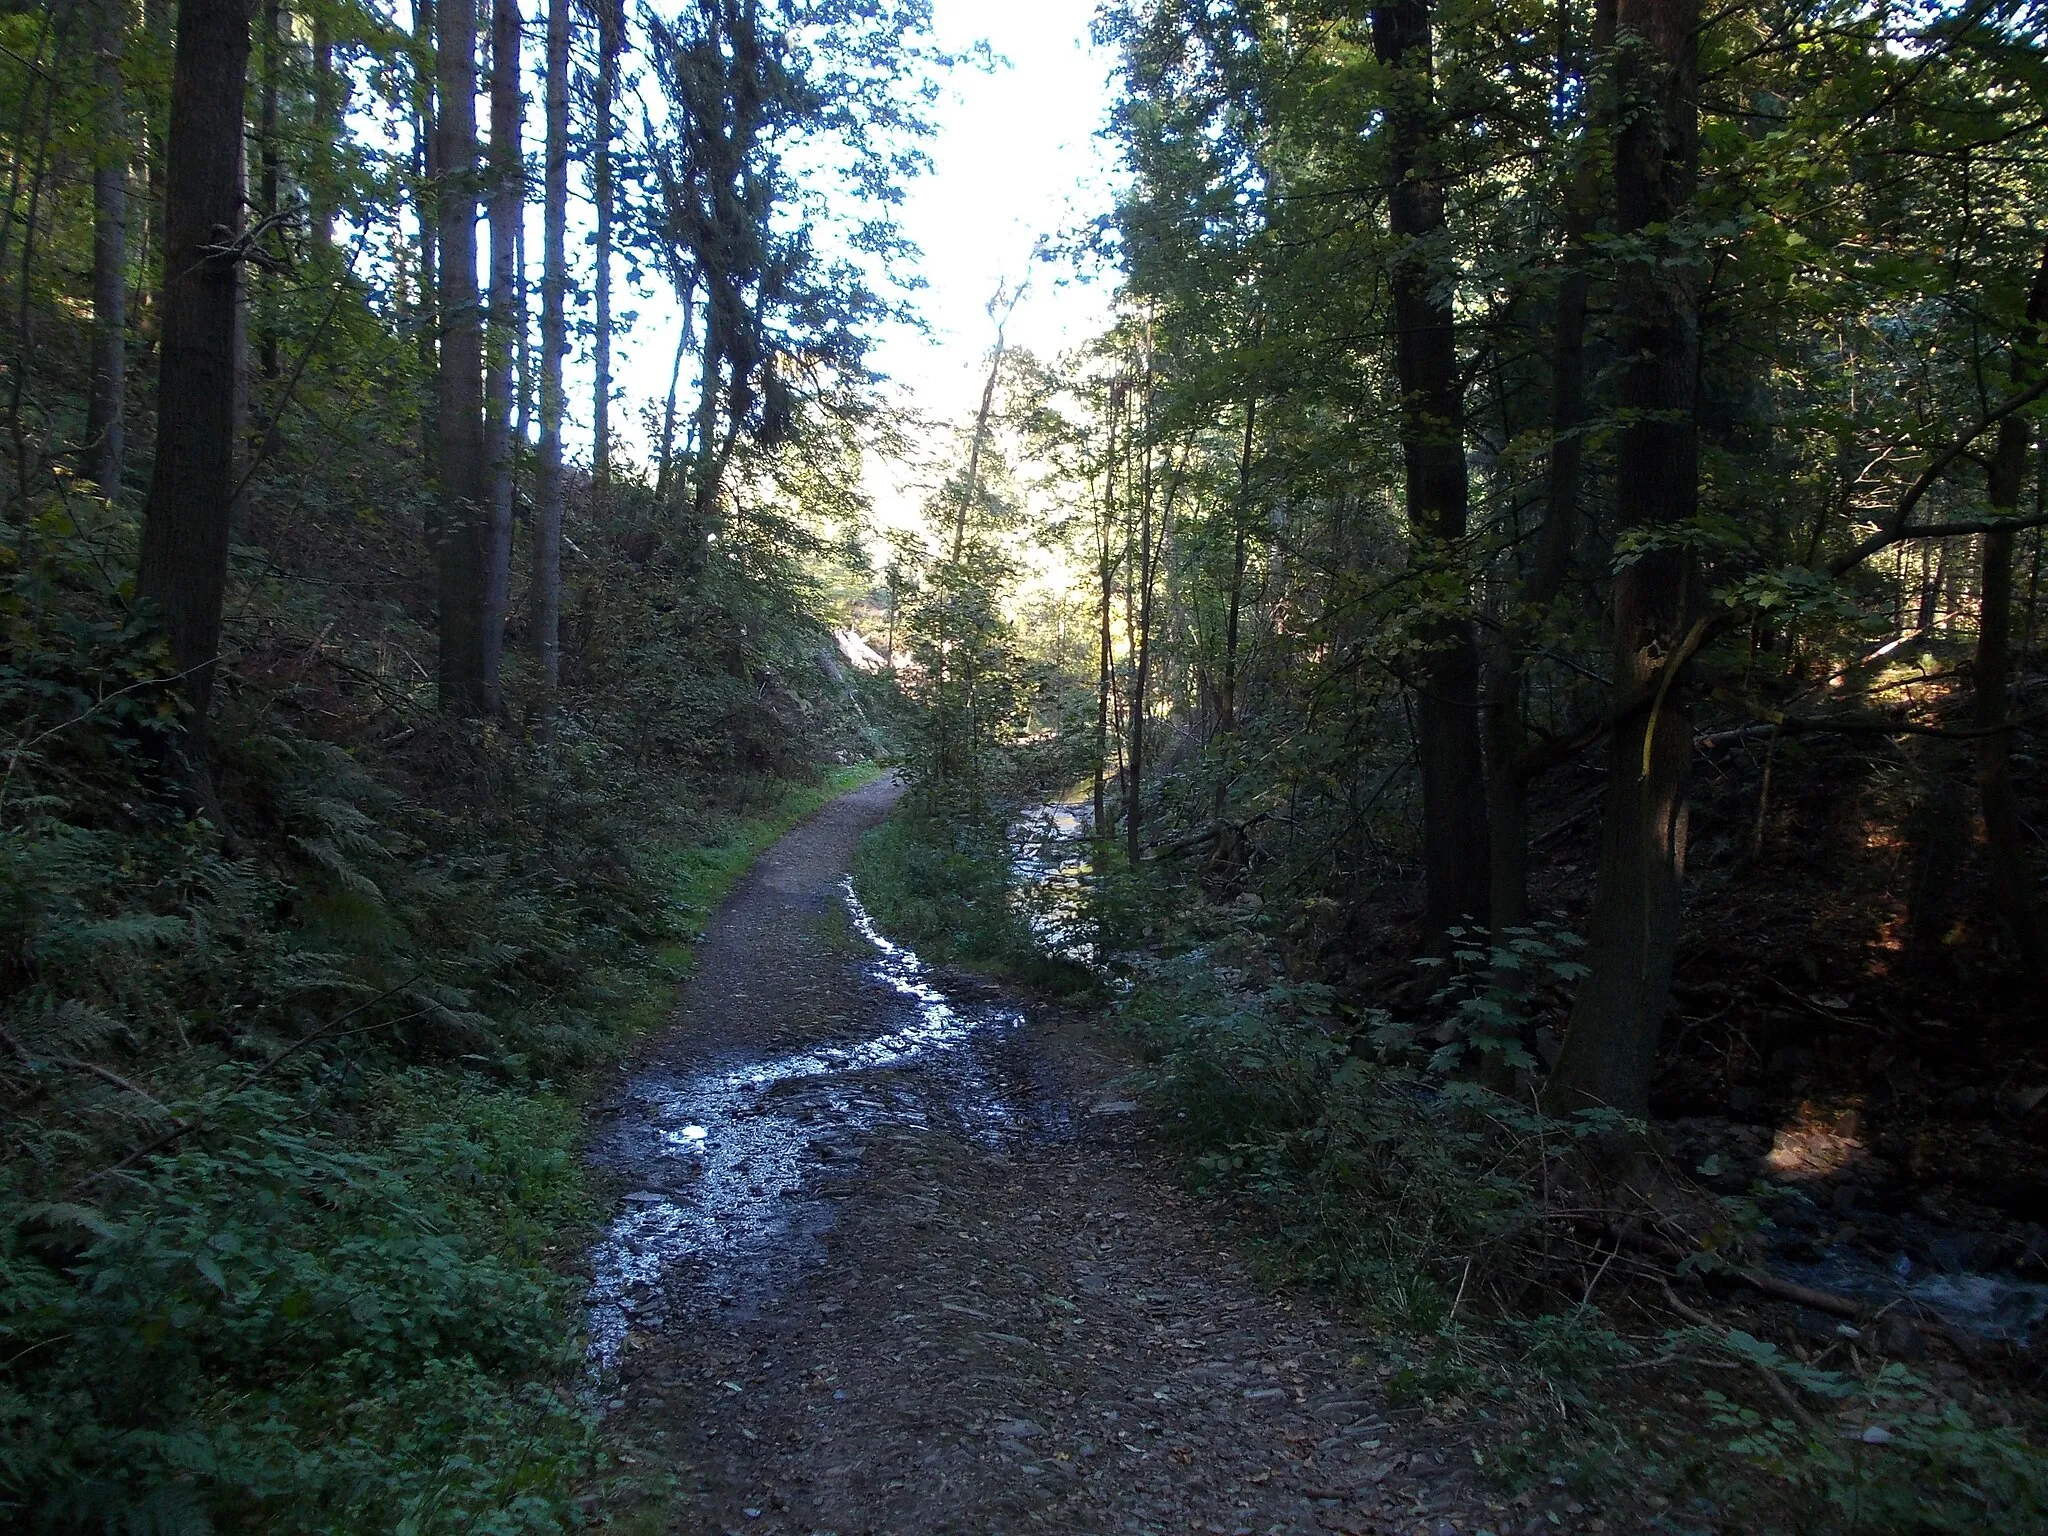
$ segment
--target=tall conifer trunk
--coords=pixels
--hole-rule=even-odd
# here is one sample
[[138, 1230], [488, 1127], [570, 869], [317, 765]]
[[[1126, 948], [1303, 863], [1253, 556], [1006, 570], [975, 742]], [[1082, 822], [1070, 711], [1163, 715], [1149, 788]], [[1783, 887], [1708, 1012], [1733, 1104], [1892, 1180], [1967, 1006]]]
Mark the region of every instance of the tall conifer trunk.
[[569, 118], [567, 80], [570, 55], [569, 0], [548, 0], [546, 43], [543, 252], [539, 455], [541, 480], [535, 547], [533, 626], [545, 685], [552, 691], [559, 683], [559, 628], [561, 604], [561, 546], [565, 495], [561, 431], [565, 405], [563, 372], [567, 349], [566, 293], [567, 279], [566, 228]]
[[341, 111], [330, 24], [324, 12], [316, 11], [312, 20], [311, 49], [312, 75], [312, 135], [307, 172], [310, 239], [318, 266], [324, 273], [331, 258], [335, 212], [333, 183], [336, 167], [335, 150], [342, 134]]
[[[1463, 401], [1452, 307], [1427, 250], [1445, 228], [1445, 196], [1434, 115], [1431, 18], [1428, 0], [1393, 0], [1371, 10], [1375, 55], [1391, 74], [1387, 115], [1390, 168], [1389, 223], [1397, 244], [1390, 280], [1393, 296], [1406, 506], [1418, 560], [1460, 568], [1469, 507]], [[1434, 624], [1419, 672], [1417, 716], [1425, 866], [1425, 929], [1433, 940], [1462, 919], [1484, 920], [1488, 905], [1489, 866], [1477, 640], [1470, 618], [1451, 618]]]
[[[1546, 1105], [1561, 1112], [1597, 1104], [1643, 1115], [1679, 935], [1693, 721], [1681, 672], [1701, 633], [1692, 620], [1693, 564], [1683, 548], [1665, 546], [1642, 555], [1617, 573], [1614, 592], [1614, 729], [1585, 979], [1578, 990], [1563, 1051], [1545, 1091]], [[1619, 285], [1622, 372], [1616, 479], [1618, 524], [1626, 530], [1684, 525], [1696, 512], [1698, 460], [1695, 396], [1699, 352], [1697, 277], [1685, 243], [1668, 232], [1690, 210], [1697, 164], [1698, 0], [1619, 0], [1616, 61], [1619, 107], [1615, 154], [1616, 232], [1627, 241]]]
[[[1489, 923], [1495, 934], [1528, 921], [1528, 806], [1530, 771], [1523, 760], [1528, 747], [1528, 724], [1524, 702], [1526, 633], [1554, 604], [1570, 571], [1582, 474], [1585, 379], [1584, 349], [1590, 287], [1589, 244], [1599, 205], [1597, 165], [1591, 142], [1581, 142], [1579, 163], [1565, 193], [1562, 222], [1563, 264], [1556, 295], [1552, 337], [1551, 432], [1544, 510], [1529, 571], [1487, 647], [1485, 733], [1490, 858]], [[1596, 0], [1591, 48], [1577, 60], [1568, 33], [1569, 4], [1560, 3], [1560, 74], [1577, 66], [1582, 99], [1594, 101], [1593, 78], [1613, 43], [1615, 0]], [[1586, 140], [1606, 116], [1599, 105], [1587, 108]]]
[[519, 228], [524, 213], [519, 66], [521, 22], [518, 0], [494, 0], [492, 28], [489, 360], [486, 387], [489, 506], [486, 587], [482, 621], [483, 677], [487, 706], [495, 713], [501, 706], [500, 671], [510, 588], [514, 493], [514, 373], [520, 305]]
[[[2029, 842], [2012, 779], [2012, 733], [2010, 728], [2011, 631], [2015, 532], [2007, 528], [1982, 535], [1982, 584], [1978, 642], [1974, 660], [1975, 726], [1984, 733], [1977, 743], [1978, 785], [1986, 838], [1986, 857], [1995, 899], [2030, 981], [2048, 980], [2048, 924], [2044, 924], [2028, 851]], [[2018, 415], [2002, 421], [1987, 475], [1987, 500], [1993, 511], [2017, 514], [2033, 436], [2033, 425]], [[2039, 375], [2043, 327], [2048, 324], [2048, 247], [2044, 249], [2025, 311], [2025, 322], [2013, 348], [2011, 371], [2014, 385], [2023, 388]]]
[[432, 64], [436, 26], [435, 0], [414, 0], [414, 43], [427, 62], [425, 72], [415, 81], [416, 119], [413, 123], [419, 247], [419, 296], [416, 339], [421, 373], [427, 385], [422, 397], [420, 433], [421, 457], [430, 481], [434, 479], [439, 453], [437, 404], [439, 344], [438, 331], [439, 298], [438, 221], [440, 168], [435, 87]]
[[477, 715], [486, 709], [483, 644], [488, 484], [484, 457], [482, 393], [483, 342], [477, 275], [476, 17], [469, 0], [441, 0], [436, 22], [440, 346], [436, 397], [439, 488], [435, 537], [439, 579], [439, 692], [441, 709], [452, 714]]
[[86, 433], [90, 474], [104, 496], [119, 498], [125, 453], [127, 255], [126, 241], [130, 136], [122, 60], [129, 0], [100, 0], [95, 12], [95, 78], [97, 139], [93, 169], [94, 223], [92, 286], [94, 316], [93, 353]]
[[[279, 141], [280, 76], [282, 68], [282, 8], [280, 0], [262, 0], [262, 44], [260, 60], [259, 153], [260, 170], [258, 211], [266, 220], [280, 213], [281, 183], [281, 147]], [[259, 334], [260, 368], [265, 379], [275, 379], [280, 371], [280, 345], [275, 302], [266, 289], [260, 299], [262, 313]]]
[[[611, 299], [614, 203], [612, 148], [614, 133], [614, 106], [621, 39], [619, 0], [594, 0], [599, 36], [598, 66], [594, 83], [592, 138], [592, 189], [595, 227], [593, 360], [594, 364], [592, 481], [594, 494], [601, 500], [609, 490], [611, 463], [610, 405], [611, 401]], [[708, 453], [708, 441], [701, 448]]]
[[219, 645], [236, 470], [235, 383], [239, 262], [220, 247], [242, 229], [243, 104], [250, 47], [250, 0], [182, 0], [178, 10], [166, 159], [166, 249], [156, 454], [142, 532], [137, 591], [159, 605], [193, 713], [189, 725], [192, 768], [204, 779], [203, 743]]

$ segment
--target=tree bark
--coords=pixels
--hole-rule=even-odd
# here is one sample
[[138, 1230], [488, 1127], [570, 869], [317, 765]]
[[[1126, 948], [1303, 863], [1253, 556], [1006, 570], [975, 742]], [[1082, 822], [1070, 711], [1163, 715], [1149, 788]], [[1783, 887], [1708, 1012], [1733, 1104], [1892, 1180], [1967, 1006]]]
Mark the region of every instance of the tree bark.
[[1105, 841], [1110, 834], [1106, 808], [1106, 778], [1113, 678], [1112, 610], [1114, 577], [1111, 534], [1115, 523], [1115, 479], [1117, 460], [1116, 413], [1120, 397], [1116, 384], [1112, 381], [1106, 414], [1108, 429], [1104, 468], [1104, 490], [1098, 534], [1099, 618], [1098, 655], [1098, 709], [1095, 741], [1091, 832], [1096, 841]]
[[[614, 105], [621, 41], [621, 17], [618, 0], [593, 0], [599, 35], [598, 66], [594, 83], [592, 137], [592, 190], [595, 217], [593, 362], [594, 366], [592, 489], [601, 504], [608, 492], [611, 474], [611, 440], [609, 423], [611, 396], [611, 297], [614, 206], [612, 147], [614, 132]], [[700, 451], [709, 452], [708, 441], [700, 445]]]
[[1140, 482], [1135, 503], [1138, 522], [1134, 573], [1137, 596], [1136, 628], [1130, 639], [1135, 651], [1129, 726], [1129, 774], [1125, 810], [1126, 860], [1135, 872], [1142, 852], [1142, 804], [1147, 691], [1150, 656], [1151, 610], [1153, 591], [1153, 381], [1150, 331], [1148, 323], [1140, 451]]
[[1226, 603], [1224, 653], [1218, 689], [1217, 736], [1221, 749], [1211, 815], [1219, 830], [1214, 859], [1219, 865], [1235, 865], [1241, 853], [1236, 829], [1225, 830], [1230, 790], [1235, 773], [1236, 736], [1238, 729], [1238, 678], [1243, 588], [1247, 570], [1250, 485], [1258, 403], [1254, 396], [1244, 402], [1236, 491], [1232, 504], [1232, 564]]
[[188, 730], [191, 768], [205, 780], [203, 750], [219, 646], [236, 471], [235, 380], [239, 261], [223, 249], [242, 231], [242, 112], [250, 46], [250, 0], [182, 0], [178, 10], [166, 159], [166, 242], [156, 454], [143, 524], [137, 586], [140, 595], [158, 604], [192, 710]]
[[[1598, 198], [1596, 163], [1589, 144], [1581, 144], [1581, 160], [1565, 196], [1563, 212], [1563, 269], [1556, 294], [1552, 350], [1551, 434], [1544, 511], [1529, 572], [1487, 648], [1485, 734], [1490, 861], [1488, 923], [1494, 934], [1526, 925], [1528, 918], [1528, 801], [1530, 774], [1522, 758], [1529, 744], [1524, 693], [1526, 669], [1524, 627], [1542, 620], [1562, 589], [1570, 569], [1583, 464], [1584, 348], [1590, 282], [1588, 238], [1594, 228]], [[1585, 98], [1592, 101], [1591, 76], [1613, 43], [1614, 0], [1596, 0], [1591, 51], [1578, 72]], [[1560, 72], [1572, 67], [1568, 33], [1560, 36]], [[1606, 114], [1597, 104], [1587, 110], [1588, 139]], [[1560, 6], [1561, 30], [1569, 8]]]
[[[1419, 559], [1460, 563], [1470, 495], [1463, 438], [1464, 412], [1453, 311], [1428, 251], [1445, 228], [1445, 199], [1433, 112], [1433, 57], [1429, 0], [1394, 0], [1371, 10], [1375, 55], [1393, 75], [1387, 110], [1390, 167], [1389, 224], [1397, 245], [1390, 281], [1393, 296], [1406, 508]], [[1460, 617], [1434, 623], [1421, 667], [1417, 714], [1425, 867], [1424, 929], [1433, 941], [1461, 920], [1484, 919], [1490, 877], [1477, 641], [1471, 620]]]
[[686, 324], [680, 327], [665, 402], [657, 460], [657, 470], [654, 499], [657, 517], [665, 519], [672, 482], [674, 459], [676, 412], [682, 364], [690, 345], [690, 327]]
[[419, 307], [416, 339], [422, 376], [428, 386], [422, 396], [420, 433], [421, 459], [430, 483], [438, 480], [439, 438], [436, 399], [439, 364], [438, 314], [439, 304], [438, 222], [440, 171], [435, 85], [431, 66], [436, 30], [436, 0], [414, 0], [415, 48], [428, 62], [415, 84], [418, 114], [414, 124], [419, 248]]
[[98, 132], [93, 172], [94, 213], [92, 285], [94, 317], [93, 358], [86, 429], [88, 470], [103, 496], [119, 499], [125, 452], [127, 258], [126, 238], [130, 132], [124, 85], [123, 54], [129, 11], [128, 0], [100, 0], [95, 12], [95, 115]]
[[567, 350], [566, 292], [567, 288], [566, 216], [568, 196], [568, 74], [570, 55], [570, 0], [548, 0], [546, 44], [543, 252], [539, 455], [541, 479], [539, 515], [535, 541], [533, 625], [545, 685], [551, 692], [559, 686], [559, 637], [561, 602], [561, 546], [565, 496], [562, 437], [565, 398], [563, 374]]
[[[161, 298], [165, 233], [165, 167], [168, 120], [157, 115], [157, 97], [145, 92], [144, 118], [142, 252], [134, 305], [140, 337], [160, 343]], [[171, 0], [143, 0], [143, 32], [156, 58], [175, 54]]]
[[482, 669], [487, 709], [496, 714], [502, 708], [501, 666], [510, 588], [514, 498], [514, 371], [521, 288], [517, 239], [524, 212], [519, 56], [522, 23], [518, 0], [494, 0], [492, 16], [490, 254], [490, 344], [486, 388], [489, 513], [486, 583], [482, 621]]
[[[2011, 630], [2015, 531], [2001, 530], [1983, 534], [1979, 633], [1973, 667], [1975, 691], [1974, 724], [1984, 732], [1977, 744], [1977, 773], [1988, 870], [2003, 921], [2013, 937], [2024, 971], [2035, 984], [2048, 978], [2048, 931], [2039, 908], [2025, 828], [2012, 782], [2010, 714]], [[1994, 512], [2017, 513], [2032, 441], [2032, 425], [2017, 415], [2002, 420], [1987, 477], [1987, 501]], [[2048, 322], [2048, 247], [2044, 249], [2026, 309], [2024, 330], [2013, 348], [2011, 373], [2015, 386], [2026, 387], [2039, 372], [2043, 324]]]
[[473, 717], [486, 709], [483, 644], [488, 488], [484, 461], [482, 390], [483, 340], [477, 281], [476, 17], [471, 4], [442, 0], [436, 22], [440, 348], [436, 400], [439, 446], [436, 544], [439, 578], [439, 696], [443, 712]]
[[[1645, 553], [1621, 570], [1615, 581], [1613, 673], [1617, 708], [1585, 979], [1578, 990], [1562, 1054], [1545, 1089], [1545, 1106], [1560, 1113], [1595, 1105], [1643, 1115], [1679, 932], [1692, 742], [1691, 712], [1680, 675], [1703, 630], [1691, 625], [1693, 564], [1682, 548], [1664, 547]], [[1617, 514], [1622, 528], [1674, 527], [1690, 520], [1697, 508], [1696, 382], [1698, 361], [1697, 276], [1686, 247], [1667, 231], [1690, 210], [1697, 163], [1698, 0], [1620, 0], [1616, 62], [1620, 99], [1615, 155], [1616, 223], [1625, 246], [1620, 291], [1623, 416], [1617, 444]]]
[[333, 181], [336, 170], [334, 148], [342, 132], [341, 109], [334, 66], [331, 27], [324, 12], [316, 9], [312, 22], [312, 141], [307, 174], [309, 233], [316, 264], [323, 273], [331, 262], [335, 208]]
[[[263, 0], [259, 129], [259, 160], [260, 170], [258, 212], [267, 220], [280, 212], [281, 180], [281, 158], [278, 131], [282, 36], [280, 0]], [[275, 379], [280, 371], [280, 345], [274, 301], [265, 288], [259, 301], [262, 309], [259, 337], [260, 368], [265, 379]]]

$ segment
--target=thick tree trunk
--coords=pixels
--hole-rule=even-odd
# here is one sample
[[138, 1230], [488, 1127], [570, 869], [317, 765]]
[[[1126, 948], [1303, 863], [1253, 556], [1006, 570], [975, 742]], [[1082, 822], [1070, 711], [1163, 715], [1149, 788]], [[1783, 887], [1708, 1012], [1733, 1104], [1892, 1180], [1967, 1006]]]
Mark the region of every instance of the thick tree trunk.
[[[438, 479], [439, 439], [436, 400], [439, 357], [438, 330], [439, 303], [438, 222], [440, 171], [435, 85], [431, 72], [416, 80], [417, 116], [414, 126], [419, 247], [419, 306], [416, 339], [422, 376], [428, 386], [422, 397], [420, 433], [421, 459], [430, 482]], [[435, 0], [414, 0], [415, 47], [431, 59], [436, 32]]]
[[[1420, 560], [1460, 563], [1467, 524], [1469, 490], [1463, 437], [1464, 411], [1452, 307], [1426, 249], [1445, 227], [1445, 200], [1433, 121], [1433, 55], [1429, 0], [1394, 0], [1371, 10], [1375, 55], [1393, 74], [1387, 115], [1390, 155], [1389, 223], [1398, 245], [1391, 276], [1407, 514]], [[1476, 636], [1470, 619], [1450, 619], [1435, 625], [1420, 670], [1417, 711], [1425, 870], [1425, 930], [1434, 941], [1460, 920], [1484, 920], [1490, 874], [1480, 710], [1480, 671]]]
[[533, 628], [545, 685], [551, 691], [559, 685], [559, 638], [561, 603], [561, 547], [565, 497], [562, 433], [565, 400], [563, 375], [567, 349], [566, 293], [567, 289], [566, 215], [568, 196], [568, 75], [570, 56], [569, 0], [548, 0], [546, 44], [543, 252], [539, 455], [541, 481], [533, 583]]
[[183, 0], [178, 10], [166, 162], [166, 243], [156, 457], [145, 511], [137, 586], [140, 595], [158, 604], [193, 713], [189, 726], [192, 768], [204, 778], [203, 743], [219, 644], [236, 472], [235, 371], [239, 288], [237, 259], [218, 250], [242, 228], [242, 111], [250, 47], [250, 0]]
[[[1583, 464], [1584, 348], [1590, 281], [1587, 241], [1595, 222], [1598, 194], [1596, 163], [1589, 143], [1581, 145], [1581, 160], [1565, 198], [1563, 212], [1563, 269], [1556, 294], [1552, 348], [1551, 436], [1544, 511], [1528, 575], [1489, 646], [1485, 724], [1490, 859], [1489, 924], [1495, 934], [1528, 922], [1528, 769], [1522, 760], [1528, 744], [1523, 626], [1539, 620], [1558, 597], [1570, 569]], [[1614, 0], [1597, 0], [1591, 50], [1577, 70], [1585, 94], [1590, 98], [1590, 77], [1613, 44]], [[1565, 7], [1560, 7], [1560, 71], [1573, 67]], [[1589, 129], [1607, 115], [1596, 105], [1588, 109]]]
[[[2044, 925], [2011, 772], [2010, 690], [2014, 531], [2002, 530], [1983, 535], [1979, 636], [1974, 660], [1975, 724], [1983, 733], [1977, 745], [1979, 791], [1988, 868], [1995, 898], [2030, 981], [2048, 980], [2048, 925]], [[1988, 470], [1987, 501], [1995, 512], [2017, 513], [2032, 440], [2032, 424], [2015, 415], [2002, 422]], [[2037, 352], [2048, 317], [2048, 249], [2044, 249], [2026, 310], [2026, 326], [2013, 351], [2012, 376], [2016, 386], [2031, 384], [2041, 365]]]
[[[1614, 595], [1614, 678], [1616, 713], [1586, 978], [1579, 988], [1561, 1057], [1545, 1090], [1545, 1105], [1558, 1112], [1599, 1105], [1643, 1115], [1679, 932], [1692, 748], [1691, 713], [1680, 673], [1703, 631], [1691, 623], [1693, 566], [1682, 549], [1665, 548], [1643, 555], [1617, 574]], [[1697, 507], [1696, 381], [1698, 358], [1697, 279], [1685, 245], [1666, 233], [1691, 205], [1697, 158], [1697, 0], [1620, 0], [1616, 66], [1621, 96], [1615, 152], [1616, 221], [1619, 234], [1641, 242], [1620, 280], [1623, 425], [1617, 443], [1617, 513], [1623, 529], [1683, 525]]]
[[494, 0], [492, 29], [490, 249], [490, 343], [486, 389], [489, 508], [486, 584], [482, 621], [483, 678], [487, 707], [495, 714], [502, 706], [500, 674], [510, 589], [514, 498], [514, 374], [519, 308], [518, 232], [524, 213], [519, 66], [521, 19], [518, 0]]
[[88, 470], [103, 496], [119, 499], [125, 451], [127, 255], [126, 240], [130, 134], [123, 75], [123, 55], [129, 0], [101, 0], [95, 12], [95, 118], [98, 132], [93, 171], [94, 213], [92, 285], [94, 314], [93, 353], [86, 433]]
[[437, 15], [437, 107], [440, 348], [436, 398], [439, 447], [436, 546], [439, 575], [439, 692], [442, 711], [472, 717], [487, 708], [483, 658], [483, 610], [486, 580], [487, 485], [483, 437], [483, 340], [477, 281], [476, 17], [472, 5], [443, 0]]
[[[611, 436], [610, 432], [612, 303], [611, 298], [614, 207], [613, 167], [614, 105], [621, 40], [621, 18], [618, 0], [593, 0], [599, 35], [598, 65], [593, 89], [592, 157], [592, 191], [595, 218], [593, 363], [594, 367], [592, 489], [600, 504], [608, 492], [611, 474]], [[699, 448], [709, 452], [708, 439]]]
[[[281, 182], [281, 155], [278, 135], [282, 34], [281, 0], [263, 0], [259, 126], [259, 159], [260, 171], [258, 211], [264, 219], [274, 218], [280, 210]], [[280, 371], [280, 346], [275, 303], [265, 287], [261, 294], [262, 315], [259, 333], [260, 368], [265, 379], [275, 379]]]
[[[160, 342], [161, 295], [165, 238], [165, 169], [168, 117], [158, 115], [154, 94], [146, 94], [144, 114], [142, 254], [134, 300], [139, 337], [146, 342]], [[143, 30], [155, 58], [174, 55], [173, 10], [169, 0], [143, 0]]]

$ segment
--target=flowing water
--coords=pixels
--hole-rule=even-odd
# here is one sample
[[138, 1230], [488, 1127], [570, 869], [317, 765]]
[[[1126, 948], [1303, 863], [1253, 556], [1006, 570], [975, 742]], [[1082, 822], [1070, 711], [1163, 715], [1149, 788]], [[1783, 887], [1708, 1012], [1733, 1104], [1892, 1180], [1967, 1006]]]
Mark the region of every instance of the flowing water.
[[944, 1127], [996, 1147], [1009, 1136], [1057, 1132], [1065, 1111], [1039, 1080], [1023, 1047], [1024, 1015], [1013, 1007], [950, 998], [918, 955], [878, 933], [849, 880], [841, 890], [850, 925], [874, 952], [860, 967], [880, 1000], [875, 1032], [846, 1042], [775, 1054], [738, 1056], [689, 1071], [652, 1067], [629, 1083], [620, 1110], [596, 1140], [595, 1160], [633, 1185], [595, 1251], [588, 1307], [590, 1363], [599, 1382], [611, 1375], [635, 1328], [659, 1327], [673, 1315], [713, 1307], [746, 1309], [777, 1290], [831, 1224], [831, 1198], [859, 1175], [865, 1140], [883, 1126]]

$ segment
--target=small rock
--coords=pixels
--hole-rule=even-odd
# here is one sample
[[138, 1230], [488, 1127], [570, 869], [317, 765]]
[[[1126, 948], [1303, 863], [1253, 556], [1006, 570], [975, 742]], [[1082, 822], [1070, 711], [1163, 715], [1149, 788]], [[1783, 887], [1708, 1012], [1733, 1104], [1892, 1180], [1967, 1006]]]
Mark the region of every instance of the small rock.
[[1018, 1440], [1033, 1438], [1044, 1433], [1042, 1426], [1027, 1418], [999, 1418], [991, 1422], [990, 1432], [997, 1437]]
[[1860, 1437], [1863, 1443], [1871, 1445], [1882, 1445], [1890, 1443], [1893, 1438], [1891, 1432], [1881, 1426], [1872, 1425], [1865, 1428]]
[[1878, 1345], [1886, 1356], [1901, 1360], [1922, 1360], [1927, 1354], [1925, 1335], [1910, 1320], [1895, 1314], [1888, 1314], [1881, 1322], [1878, 1332]]

